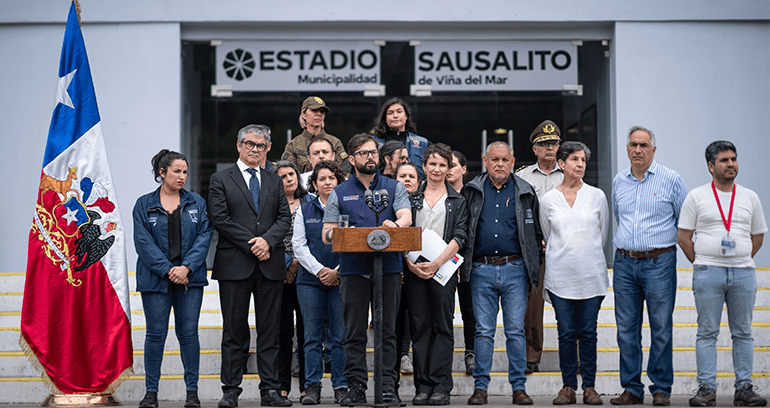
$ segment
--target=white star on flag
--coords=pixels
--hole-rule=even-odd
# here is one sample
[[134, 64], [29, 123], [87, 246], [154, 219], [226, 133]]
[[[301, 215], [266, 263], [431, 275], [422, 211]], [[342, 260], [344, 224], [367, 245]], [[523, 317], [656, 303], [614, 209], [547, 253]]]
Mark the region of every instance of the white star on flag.
[[74, 210], [74, 211], [69, 208], [67, 208], [67, 210], [66, 214], [62, 215], [62, 219], [63, 218], [67, 220], [67, 225], [71, 224], [73, 222], [77, 223], [77, 214], [79, 210]]
[[60, 77], [58, 80], [56, 94], [55, 106], [61, 103], [74, 109], [74, 106], [70, 97], [67, 90], [77, 70], [76, 69], [71, 72], [63, 77]]

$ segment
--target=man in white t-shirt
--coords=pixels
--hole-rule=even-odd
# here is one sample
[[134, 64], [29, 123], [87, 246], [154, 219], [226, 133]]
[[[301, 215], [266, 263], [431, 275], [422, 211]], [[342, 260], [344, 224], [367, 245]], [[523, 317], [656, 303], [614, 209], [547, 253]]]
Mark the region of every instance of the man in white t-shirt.
[[716, 399], [716, 343], [719, 332], [723, 303], [727, 304], [727, 314], [733, 345], [733, 364], [735, 372], [735, 384], [734, 405], [749, 406], [765, 406], [768, 402], [754, 391], [752, 383], [754, 346], [751, 326], [757, 290], [755, 267], [753, 257], [762, 246], [764, 233], [768, 231], [759, 198], [755, 192], [734, 183], [738, 170], [736, 148], [730, 141], [715, 141], [706, 148], [706, 158], [708, 169], [712, 174], [713, 181], [692, 190], [684, 201], [679, 222], [678, 243], [687, 257], [693, 264], [693, 280], [692, 285], [698, 316], [698, 329], [696, 343], [697, 377], [699, 388], [695, 396], [689, 400], [690, 406], [714, 406]]

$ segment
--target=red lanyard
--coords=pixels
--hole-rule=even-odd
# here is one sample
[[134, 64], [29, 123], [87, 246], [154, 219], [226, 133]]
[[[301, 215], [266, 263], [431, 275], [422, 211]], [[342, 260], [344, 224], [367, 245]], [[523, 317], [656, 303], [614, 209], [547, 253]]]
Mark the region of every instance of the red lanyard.
[[735, 195], [736, 188], [735, 184], [733, 185], [731, 201], [729, 211], [728, 217], [726, 220], [725, 218], [721, 204], [715, 186], [714, 182], [712, 181], [711, 185], [723, 222], [729, 234], [731, 223], [731, 219], [733, 211], [733, 207]]

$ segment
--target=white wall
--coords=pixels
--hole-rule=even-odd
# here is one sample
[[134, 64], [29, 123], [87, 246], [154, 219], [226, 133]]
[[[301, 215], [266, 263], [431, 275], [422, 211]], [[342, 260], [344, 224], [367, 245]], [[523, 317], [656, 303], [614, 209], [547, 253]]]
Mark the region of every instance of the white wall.
[[[137, 196], [156, 188], [151, 174], [150, 158], [161, 148], [180, 149], [180, 41], [178, 23], [157, 24], [85, 25], [83, 30], [99, 106], [107, 151], [116, 187], [121, 215], [126, 231], [130, 271], [135, 269], [135, 253], [133, 248], [131, 211]], [[0, 272], [23, 272], [26, 268], [27, 240], [31, 225], [47, 134], [53, 107], [64, 24], [49, 25], [24, 25], [0, 26], [0, 153], [0, 170], [5, 198], [0, 206], [0, 213], [4, 214], [0, 227]]]
[[[386, 3], [377, 4], [371, 1], [349, 0], [328, 0], [324, 2], [301, 0], [279, 2], [271, 0], [233, 0], [214, 2], [207, 0], [81, 0], [84, 21], [101, 22], [144, 22], [187, 21], [191, 22], [308, 21], [400, 21], [429, 22], [437, 21], [462, 22], [530, 21], [537, 22], [570, 21], [638, 21], [663, 20], [728, 20], [767, 19], [770, 15], [770, 7], [767, 0], [655, 0], [633, 1], [603, 0], [518, 0], [514, 1], [484, 0], [469, 1], [463, 0], [392, 0]], [[66, 4], [65, 0], [1, 0], [0, 5], [0, 22], [61, 22], [67, 17], [59, 12], [59, 4]]]
[[[615, 68], [615, 155], [617, 170], [629, 167], [625, 146], [627, 132], [630, 127], [638, 124], [649, 128], [656, 134], [657, 146], [656, 160], [681, 174], [690, 189], [711, 181], [703, 153], [707, 145], [716, 140], [730, 140], [737, 146], [740, 171], [736, 182], [757, 192], [762, 202], [766, 219], [770, 220], [770, 28], [769, 23], [632, 23], [618, 22], [616, 26], [614, 50]], [[756, 266], [770, 266], [770, 241], [766, 239], [765, 244], [755, 258]], [[687, 268], [690, 264], [680, 252], [679, 266]]]
[[[288, 25], [292, 33], [301, 31], [301, 37], [367, 36], [373, 26], [385, 33], [388, 25], [398, 26], [405, 36], [458, 39], [492, 35], [514, 38], [602, 38], [616, 20], [611, 59], [614, 171], [627, 167], [624, 133], [634, 124], [649, 126], [659, 137], [658, 161], [681, 172], [690, 188], [705, 183], [710, 178], [702, 158], [704, 147], [720, 137], [736, 142], [742, 170], [737, 181], [758, 192], [770, 220], [770, 118], [770, 4], [765, 0], [730, 2], [718, 0], [619, 2], [612, 0], [525, 0], [514, 2], [482, 1], [410, 2], [400, 0], [375, 11], [365, 2], [334, 0], [324, 3], [280, 3], [248, 0], [214, 3], [202, 0], [139, 0], [135, 2], [83, 0], [84, 35], [90, 58], [106, 142], [128, 239], [129, 270], [134, 270], [135, 254], [131, 237], [131, 210], [136, 197], [156, 187], [149, 172], [149, 158], [161, 148], [180, 148], [180, 27], [185, 27], [191, 38], [211, 39], [210, 33], [252, 34], [262, 26], [270, 27], [276, 37], [292, 35], [275, 27]], [[0, 272], [25, 270], [26, 246], [51, 112], [68, 1], [0, 0], [0, 170], [5, 176], [1, 184], [7, 196], [0, 206]], [[758, 266], [770, 266], [770, 240], [757, 257]], [[676, 22], [697, 19], [704, 22]], [[717, 19], [738, 20], [724, 23]]]

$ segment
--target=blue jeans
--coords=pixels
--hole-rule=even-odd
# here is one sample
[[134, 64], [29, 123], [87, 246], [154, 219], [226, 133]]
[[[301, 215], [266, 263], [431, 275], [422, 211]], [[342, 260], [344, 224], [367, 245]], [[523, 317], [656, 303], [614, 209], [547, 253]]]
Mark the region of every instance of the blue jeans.
[[651, 343], [647, 367], [647, 375], [652, 384], [649, 391], [653, 394], [661, 392], [670, 396], [673, 379], [673, 343], [672, 339], [673, 315], [676, 296], [676, 250], [663, 253], [654, 259], [636, 259], [615, 251], [613, 282], [615, 302], [615, 314], [617, 326], [617, 340], [620, 352], [620, 379], [622, 387], [638, 397], [644, 397], [644, 387], [641, 381], [643, 355], [641, 342], [644, 304], [646, 302], [650, 327]]
[[494, 337], [496, 329], [498, 312], [502, 304], [504, 328], [506, 337], [506, 346], [509, 363], [509, 380], [513, 391], [525, 390], [526, 346], [524, 320], [530, 284], [528, 275], [522, 259], [497, 266], [473, 262], [470, 282], [471, 284], [474, 316], [476, 321], [475, 348], [475, 367], [473, 373], [476, 388], [486, 390], [490, 381], [490, 374], [494, 350]]
[[604, 296], [599, 296], [587, 299], [574, 300], [561, 298], [549, 291], [548, 293], [556, 314], [559, 344], [559, 363], [563, 381], [563, 386], [577, 390], [577, 367], [578, 345], [579, 349], [582, 384], [582, 389], [595, 386], [597, 350], [597, 323], [598, 315]]
[[186, 291], [184, 285], [170, 284], [168, 293], [152, 292], [145, 292], [141, 293], [142, 302], [146, 321], [146, 330], [144, 347], [145, 383], [147, 392], [157, 392], [159, 382], [164, 346], [169, 327], [169, 318], [171, 307], [174, 307], [175, 331], [180, 347], [180, 353], [184, 368], [184, 378], [187, 391], [197, 391], [197, 385], [199, 373], [200, 347], [198, 333], [198, 324], [203, 294], [203, 287], [189, 287]]
[[726, 302], [728, 320], [732, 341], [732, 355], [737, 387], [752, 383], [754, 343], [752, 335], [752, 320], [757, 290], [755, 268], [728, 268], [711, 266], [695, 265], [692, 285], [698, 316], [698, 327], [696, 343], [697, 379], [700, 386], [716, 387], [716, 362], [717, 356], [716, 343], [719, 332], [723, 306]]
[[347, 387], [347, 381], [344, 376], [345, 354], [342, 345], [345, 335], [342, 302], [338, 286], [319, 286], [304, 284], [297, 284], [297, 293], [304, 321], [304, 341], [306, 386], [310, 384], [320, 384], [324, 371], [322, 356], [326, 317], [328, 313], [328, 326], [326, 344], [331, 351], [331, 379], [333, 388]]

